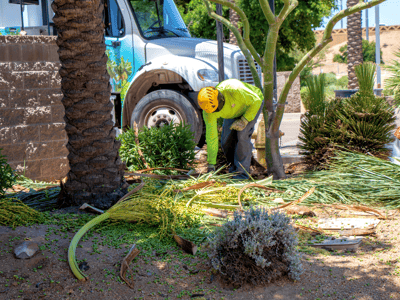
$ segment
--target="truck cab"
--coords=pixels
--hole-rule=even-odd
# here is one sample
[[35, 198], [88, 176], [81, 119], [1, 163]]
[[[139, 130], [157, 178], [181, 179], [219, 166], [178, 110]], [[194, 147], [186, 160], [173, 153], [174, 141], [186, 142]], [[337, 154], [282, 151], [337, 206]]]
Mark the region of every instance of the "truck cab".
[[[138, 126], [157, 127], [174, 122], [184, 122], [190, 125], [193, 132], [195, 141], [199, 142], [203, 133], [203, 124], [201, 111], [197, 104], [197, 95], [200, 89], [207, 86], [214, 86], [218, 84], [218, 62], [217, 41], [195, 38], [191, 36], [173, 0], [105, 0], [105, 8], [106, 40], [108, 60], [107, 68], [111, 78], [113, 93], [119, 93], [123, 102], [122, 124], [123, 128], [133, 127], [135, 122]], [[239, 47], [224, 43], [223, 47], [225, 71], [225, 79], [234, 78], [253, 84], [255, 84], [246, 60]], [[261, 70], [257, 64], [258, 71], [261, 77]]]

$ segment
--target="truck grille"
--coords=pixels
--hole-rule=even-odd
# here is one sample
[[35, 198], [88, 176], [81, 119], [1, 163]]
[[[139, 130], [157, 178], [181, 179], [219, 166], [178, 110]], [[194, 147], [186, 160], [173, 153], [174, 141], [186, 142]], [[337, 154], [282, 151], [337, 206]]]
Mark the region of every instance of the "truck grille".
[[[240, 80], [247, 83], [255, 85], [254, 84], [254, 80], [250, 70], [250, 68], [245, 58], [243, 58], [238, 60], [238, 64], [239, 80]], [[257, 70], [260, 80], [261, 80], [261, 67], [255, 62]]]

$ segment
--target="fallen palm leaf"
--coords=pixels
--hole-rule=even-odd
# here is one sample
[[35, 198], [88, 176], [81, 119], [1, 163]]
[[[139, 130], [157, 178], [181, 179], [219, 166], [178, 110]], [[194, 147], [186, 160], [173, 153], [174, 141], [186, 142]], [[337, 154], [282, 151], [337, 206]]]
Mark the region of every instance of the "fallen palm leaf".
[[172, 236], [179, 246], [181, 248], [186, 252], [190, 254], [195, 255], [197, 251], [197, 247], [194, 243], [183, 238], [177, 235]]
[[83, 210], [87, 210], [85, 211], [91, 212], [97, 214], [103, 214], [104, 212], [103, 210], [96, 208], [86, 203], [85, 203], [78, 209]]
[[316, 216], [315, 212], [308, 208], [309, 207], [301, 206], [302, 207], [294, 205], [296, 206], [290, 207], [285, 209], [285, 212], [288, 214], [294, 214], [303, 216], [314, 217]]
[[296, 205], [300, 203], [306, 199], [315, 192], [315, 187], [312, 187], [311, 189], [307, 191], [304, 195], [297, 200], [283, 205], [275, 208], [273, 208], [273, 210], [282, 209], [286, 208], [292, 205]]
[[375, 228], [354, 228], [354, 229], [339, 231], [338, 233], [342, 236], [359, 236], [372, 235], [376, 235], [376, 232]]
[[126, 273], [129, 268], [129, 265], [132, 261], [140, 252], [140, 250], [136, 248], [136, 245], [133, 245], [130, 250], [129, 252], [123, 260], [121, 264], [120, 275], [121, 279], [131, 288], [133, 289], [134, 288], [134, 284], [133, 280], [131, 281], [126, 278]]
[[309, 227], [298, 224], [293, 224], [294, 227], [305, 231], [311, 232], [317, 234], [324, 235], [326, 234], [325, 231], [318, 229], [316, 229]]

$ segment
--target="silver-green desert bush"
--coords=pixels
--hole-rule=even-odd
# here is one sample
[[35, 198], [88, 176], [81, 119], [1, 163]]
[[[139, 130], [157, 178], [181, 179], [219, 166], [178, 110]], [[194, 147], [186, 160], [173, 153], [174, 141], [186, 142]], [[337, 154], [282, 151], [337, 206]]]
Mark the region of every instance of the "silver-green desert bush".
[[210, 242], [211, 252], [210, 256], [212, 265], [216, 270], [220, 272], [226, 281], [235, 285], [241, 285], [247, 282], [255, 285], [270, 282], [285, 276], [295, 280], [298, 280], [303, 271], [299, 253], [296, 249], [298, 242], [297, 235], [291, 223], [291, 219], [285, 214], [278, 212], [269, 213], [265, 208], [252, 207], [244, 212], [235, 211], [234, 215], [234, 219], [226, 222], [214, 236], [210, 238]]

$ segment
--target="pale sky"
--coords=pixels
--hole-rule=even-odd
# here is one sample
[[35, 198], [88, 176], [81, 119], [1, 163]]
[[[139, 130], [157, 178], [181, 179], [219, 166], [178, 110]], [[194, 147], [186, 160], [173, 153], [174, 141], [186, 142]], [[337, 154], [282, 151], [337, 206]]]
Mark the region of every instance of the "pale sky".
[[[400, 0], [387, 0], [379, 5], [379, 13], [380, 19], [379, 23], [387, 25], [400, 25]], [[376, 10], [375, 7], [368, 9], [369, 27], [374, 27], [376, 23], [375, 20], [375, 12]], [[362, 27], [366, 27], [366, 14], [364, 9], [362, 12]], [[346, 6], [346, 0], [337, 0], [339, 4], [340, 9], [340, 3], [343, 3], [343, 10]], [[342, 29], [340, 20], [339, 23], [336, 24], [335, 29]], [[346, 17], [343, 21], [343, 28], [346, 28]], [[330, 18], [327, 18], [324, 25], [328, 22]], [[325, 27], [320, 27], [318, 29], [322, 29]]]

